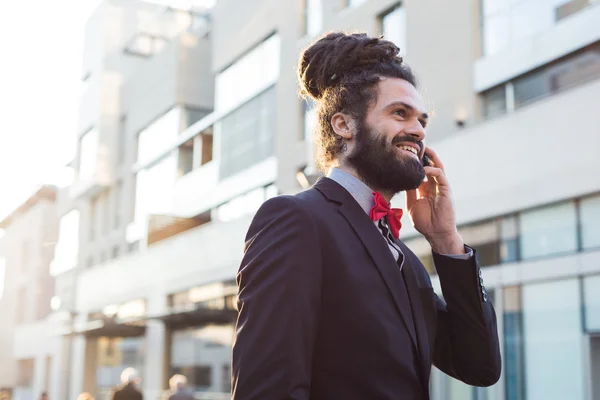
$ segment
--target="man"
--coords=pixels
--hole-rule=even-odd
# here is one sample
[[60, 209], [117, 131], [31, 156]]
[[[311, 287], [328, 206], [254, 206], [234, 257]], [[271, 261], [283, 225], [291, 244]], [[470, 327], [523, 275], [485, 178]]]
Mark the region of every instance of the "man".
[[190, 391], [186, 390], [187, 380], [186, 376], [179, 374], [175, 374], [169, 381], [169, 385], [173, 393], [169, 396], [168, 400], [194, 400], [194, 395]]
[[[499, 380], [501, 366], [495, 312], [487, 297], [473, 250], [465, 245], [457, 231], [449, 184], [440, 157], [424, 144], [427, 116], [411, 70], [403, 64], [394, 43], [360, 34], [329, 33], [303, 52], [298, 66], [302, 92], [318, 101], [317, 140], [321, 165], [327, 169], [327, 177], [319, 180], [314, 187], [295, 196], [280, 196], [266, 202], [258, 211], [248, 231], [245, 253], [237, 276], [239, 313], [233, 350], [233, 399], [354, 400], [429, 399], [429, 378], [432, 364], [452, 376], [474, 386], [490, 386]], [[430, 243], [445, 302], [437, 297], [421, 261], [399, 240], [401, 211], [388, 208], [391, 197], [402, 191], [406, 192], [407, 210], [415, 227]]]
[[126, 368], [121, 375], [121, 381], [123, 386], [114, 393], [112, 400], [143, 400], [143, 395], [136, 387], [141, 381], [136, 370], [133, 368]]

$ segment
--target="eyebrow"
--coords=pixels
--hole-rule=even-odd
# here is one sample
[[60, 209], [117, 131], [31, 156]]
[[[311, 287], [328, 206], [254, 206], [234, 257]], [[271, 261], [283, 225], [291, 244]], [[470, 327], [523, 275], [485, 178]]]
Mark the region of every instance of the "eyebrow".
[[[418, 112], [415, 107], [412, 106], [402, 101], [396, 101], [391, 103], [386, 107], [387, 109], [392, 108], [399, 107], [397, 106], [402, 106], [412, 113], [418, 113]], [[429, 119], [429, 115], [425, 112], [423, 112], [418, 116], [423, 119], [428, 120]]]

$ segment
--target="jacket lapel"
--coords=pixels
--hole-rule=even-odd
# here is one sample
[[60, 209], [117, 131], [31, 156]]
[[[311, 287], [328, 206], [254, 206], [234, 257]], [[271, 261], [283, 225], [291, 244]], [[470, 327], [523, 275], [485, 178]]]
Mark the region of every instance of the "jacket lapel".
[[406, 326], [415, 347], [418, 348], [416, 333], [411, 322], [412, 318], [410, 304], [407, 291], [404, 287], [400, 270], [389, 249], [385, 240], [374, 224], [350, 194], [342, 186], [327, 178], [321, 178], [314, 187], [328, 198], [340, 204], [339, 211], [349, 223], [367, 250], [387, 287]]
[[429, 338], [425, 321], [418, 284], [413, 265], [410, 259], [407, 255], [408, 251], [407, 247], [398, 240], [396, 242], [405, 254], [404, 259], [403, 274], [412, 306], [417, 334], [418, 349], [420, 354], [421, 366], [425, 377], [428, 382], [431, 363], [429, 349], [429, 341], [435, 338]]

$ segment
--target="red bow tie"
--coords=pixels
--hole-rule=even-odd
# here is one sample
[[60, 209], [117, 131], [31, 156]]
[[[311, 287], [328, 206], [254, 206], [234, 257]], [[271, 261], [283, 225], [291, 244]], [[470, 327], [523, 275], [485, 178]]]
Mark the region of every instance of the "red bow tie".
[[390, 208], [388, 203], [379, 192], [373, 192], [375, 204], [371, 209], [369, 215], [371, 220], [376, 221], [386, 216], [387, 216], [388, 224], [391, 232], [394, 238], [398, 239], [400, 229], [402, 225], [400, 220], [401, 220], [403, 214], [403, 210], [399, 208]]

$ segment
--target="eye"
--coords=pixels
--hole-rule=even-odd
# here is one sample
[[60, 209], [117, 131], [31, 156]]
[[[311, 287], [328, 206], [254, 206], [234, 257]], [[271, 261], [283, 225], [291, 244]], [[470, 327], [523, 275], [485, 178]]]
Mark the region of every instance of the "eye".
[[420, 123], [423, 128], [426, 128], [427, 125], [427, 121], [425, 120], [419, 120]]
[[405, 109], [396, 109], [393, 113], [403, 118], [405, 118], [407, 113]]

